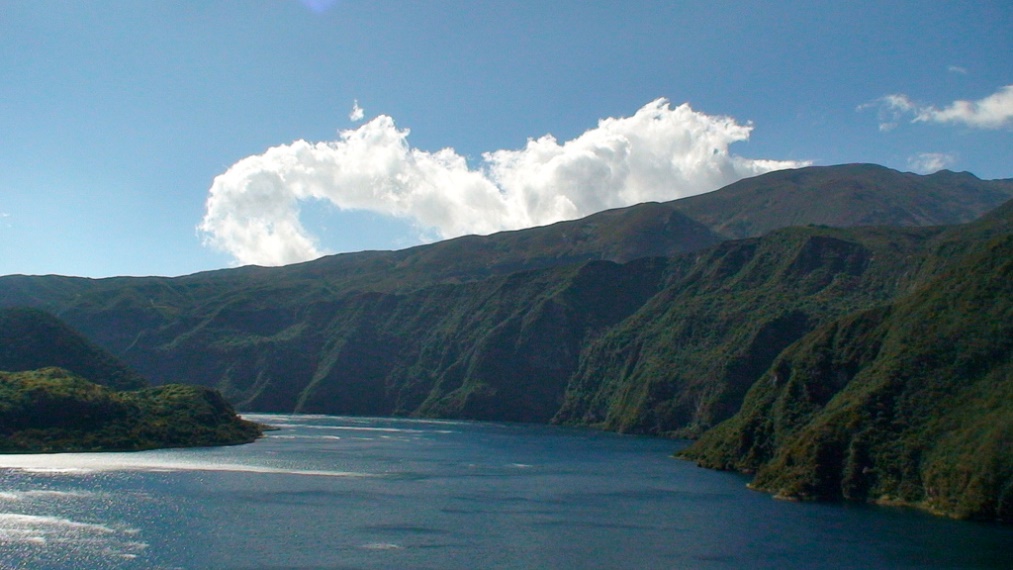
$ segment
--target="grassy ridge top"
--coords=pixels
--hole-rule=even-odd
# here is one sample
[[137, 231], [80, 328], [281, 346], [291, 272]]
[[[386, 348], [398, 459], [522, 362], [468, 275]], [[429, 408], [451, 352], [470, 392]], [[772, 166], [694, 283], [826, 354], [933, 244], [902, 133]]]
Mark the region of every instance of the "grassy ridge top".
[[782, 170], [742, 180], [717, 191], [672, 202], [673, 207], [726, 238], [741, 238], [758, 236], [780, 227], [813, 224], [841, 227], [870, 226], [891, 226], [908, 227], [958, 224], [972, 221], [1013, 197], [1013, 180], [981, 180], [969, 173], [944, 170], [928, 175], [904, 173], [874, 164], [847, 164]]

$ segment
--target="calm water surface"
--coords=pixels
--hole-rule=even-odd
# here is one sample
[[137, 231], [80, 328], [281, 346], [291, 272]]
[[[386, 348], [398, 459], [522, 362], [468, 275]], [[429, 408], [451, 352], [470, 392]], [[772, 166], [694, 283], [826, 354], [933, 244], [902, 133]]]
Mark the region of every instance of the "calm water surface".
[[947, 520], [904, 509], [786, 503], [746, 489], [740, 476], [701, 469], [670, 457], [678, 442], [553, 427], [390, 419], [270, 415], [251, 418], [283, 428], [252, 445], [224, 448], [133, 453], [0, 456], [0, 568], [51, 569], [316, 569], [373, 568], [409, 569], [830, 568], [1013, 568], [1013, 529]]

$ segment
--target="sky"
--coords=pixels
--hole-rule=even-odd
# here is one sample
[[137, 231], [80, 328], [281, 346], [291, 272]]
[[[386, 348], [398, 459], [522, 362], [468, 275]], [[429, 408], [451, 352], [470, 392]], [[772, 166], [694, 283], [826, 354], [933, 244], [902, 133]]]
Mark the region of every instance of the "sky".
[[346, 251], [397, 249], [447, 238], [541, 225], [646, 201], [666, 201], [713, 190], [739, 179], [782, 168], [867, 162], [922, 174], [946, 168], [988, 178], [1013, 178], [1013, 3], [1002, 1], [715, 1], [251, 0], [222, 2], [173, 0], [0, 0], [0, 274], [55, 274], [93, 277], [185, 274], [248, 264], [281, 265]]

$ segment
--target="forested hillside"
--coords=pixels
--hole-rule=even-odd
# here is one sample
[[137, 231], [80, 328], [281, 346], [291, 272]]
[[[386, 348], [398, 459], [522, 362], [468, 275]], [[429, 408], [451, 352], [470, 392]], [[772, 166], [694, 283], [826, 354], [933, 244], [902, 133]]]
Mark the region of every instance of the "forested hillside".
[[1006, 207], [1005, 218], [994, 218], [1007, 229], [992, 239], [977, 241], [960, 260], [912, 292], [893, 301], [823, 325], [784, 352], [751, 388], [740, 412], [707, 434], [682, 454], [706, 466], [756, 472], [755, 487], [789, 497], [870, 500], [911, 504], [954, 516], [1013, 522], [1013, 239], [1012, 208]]
[[147, 389], [144, 380], [122, 363], [49, 314], [36, 309], [0, 309], [0, 452], [46, 452], [136, 450], [166, 447], [221, 445], [250, 442], [261, 434], [261, 426], [241, 419], [218, 391], [206, 387], [172, 384]]
[[[400, 251], [345, 254], [280, 268], [243, 267], [176, 278], [81, 279], [55, 276], [0, 278], [1, 303], [49, 309], [156, 382], [183, 380], [218, 388], [243, 410], [469, 418], [591, 425], [615, 431], [704, 438], [688, 454], [710, 466], [760, 471], [757, 487], [800, 496], [882, 499], [889, 497], [963, 516], [1004, 518], [1005, 454], [965, 478], [982, 500], [958, 491], [955, 462], [931, 462], [928, 454], [989, 456], [973, 447], [980, 437], [1010, 449], [1009, 410], [997, 407], [987, 434], [963, 421], [979, 403], [998, 401], [1009, 379], [1009, 329], [998, 323], [1010, 293], [993, 281], [1009, 281], [1004, 264], [1013, 208], [1010, 204], [978, 218], [1013, 197], [1013, 181], [982, 181], [967, 173], [909, 174], [870, 165], [848, 165], [773, 172], [705, 195], [663, 204], [645, 204], [542, 228], [458, 239]], [[851, 451], [857, 430], [896, 434], [899, 447]], [[902, 463], [907, 474], [853, 483], [850, 468], [884, 473]], [[887, 404], [870, 385], [885, 379], [898, 385]], [[868, 454], [868, 462], [841, 459], [833, 469], [822, 454]], [[950, 447], [940, 451], [923, 443], [942, 434], [944, 425]], [[885, 432], [868, 415], [898, 424]], [[965, 330], [977, 323], [991, 325], [979, 336]]]

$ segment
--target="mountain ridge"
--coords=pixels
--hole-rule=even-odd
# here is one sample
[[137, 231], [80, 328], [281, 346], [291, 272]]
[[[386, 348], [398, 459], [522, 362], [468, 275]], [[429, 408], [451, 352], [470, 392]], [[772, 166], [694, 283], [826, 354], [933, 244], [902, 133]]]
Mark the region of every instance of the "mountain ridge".
[[[829, 328], [853, 318], [888, 331], [900, 325], [874, 310], [903, 304], [926, 289], [941, 288], [957, 266], [973, 281], [976, 272], [968, 266], [984, 245], [1013, 234], [1013, 180], [983, 181], [963, 172], [921, 176], [872, 165], [843, 165], [769, 173], [687, 201], [644, 204], [536, 229], [461, 238], [400, 251], [342, 254], [282, 268], [246, 267], [174, 278], [0, 277], [0, 305], [22, 303], [50, 310], [158, 383], [180, 378], [218, 388], [243, 410], [438, 417], [561, 423], [652, 435], [701, 437], [701, 447], [718, 440], [757, 405], [754, 394], [801, 345], [833, 352], [834, 344], [819, 343]], [[841, 470], [819, 473], [820, 461], [802, 462], [793, 483], [756, 485], [776, 492], [816, 476], [832, 488]], [[931, 506], [958, 516], [989, 516], [979, 502], [956, 500]], [[1009, 374], [1001, 366], [980, 388], [984, 400], [994, 399]], [[773, 457], [783, 442], [765, 432], [752, 438]], [[752, 469], [726, 452], [711, 467]], [[819, 498], [861, 498], [859, 494], [812, 493]], [[973, 443], [966, 439], [953, 444], [957, 456]], [[925, 406], [930, 415], [945, 416], [948, 408]], [[915, 492], [898, 495], [920, 506]], [[847, 226], [870, 221], [894, 225]]]
[[[935, 225], [977, 214], [979, 200], [964, 199], [965, 184], [976, 184], [974, 176], [946, 173], [928, 176], [911, 175], [872, 165], [846, 165], [781, 171], [741, 181], [709, 194], [667, 203], [651, 203], [601, 213], [576, 221], [482, 237], [470, 236], [400, 251], [341, 254], [282, 268], [245, 267], [173, 278], [99, 278], [0, 276], [0, 306], [29, 305], [52, 312], [159, 384], [192, 375], [192, 381], [222, 388], [226, 395], [245, 405], [257, 401], [248, 387], [274, 383], [263, 375], [265, 370], [282, 362], [297, 369], [298, 385], [319, 385], [321, 370], [314, 370], [312, 354], [323, 363], [325, 342], [309, 330], [323, 330], [342, 318], [358, 318], [371, 294], [396, 295], [390, 299], [432, 299], [426, 288], [474, 284], [476, 291], [494, 285], [481, 283], [526, 271], [562, 271], [565, 266], [598, 260], [623, 264], [641, 253], [671, 258], [713, 248], [711, 258], [725, 246], [744, 252], [744, 245], [718, 246], [724, 240], [674, 208], [684, 205], [723, 203], [726, 195], [756, 194], [777, 195], [775, 180], [789, 181], [781, 202], [796, 203], [795, 210], [781, 213], [794, 222], [802, 212], [824, 221], [825, 208], [812, 208], [812, 200], [794, 200], [806, 180], [808, 192], [861, 186], [866, 194], [876, 189], [885, 201], [896, 195], [895, 185], [923, 182], [934, 199], [946, 193], [936, 187], [941, 179], [959, 179], [960, 184], [950, 190], [955, 214], [937, 206], [931, 209], [940, 216], [929, 220]], [[978, 195], [995, 199], [1003, 188], [1013, 197], [1013, 181], [979, 181]], [[277, 401], [306, 402], [307, 397], [295, 395]], [[840, 180], [858, 175], [860, 183], [842, 185]], [[740, 200], [738, 217], [754, 204]], [[654, 249], [637, 250], [636, 243], [654, 243]], [[902, 194], [900, 205], [910, 200], [911, 191]], [[563, 238], [583, 234], [582, 241]], [[310, 345], [298, 346], [302, 336]], [[896, 212], [908, 212], [898, 204]]]

